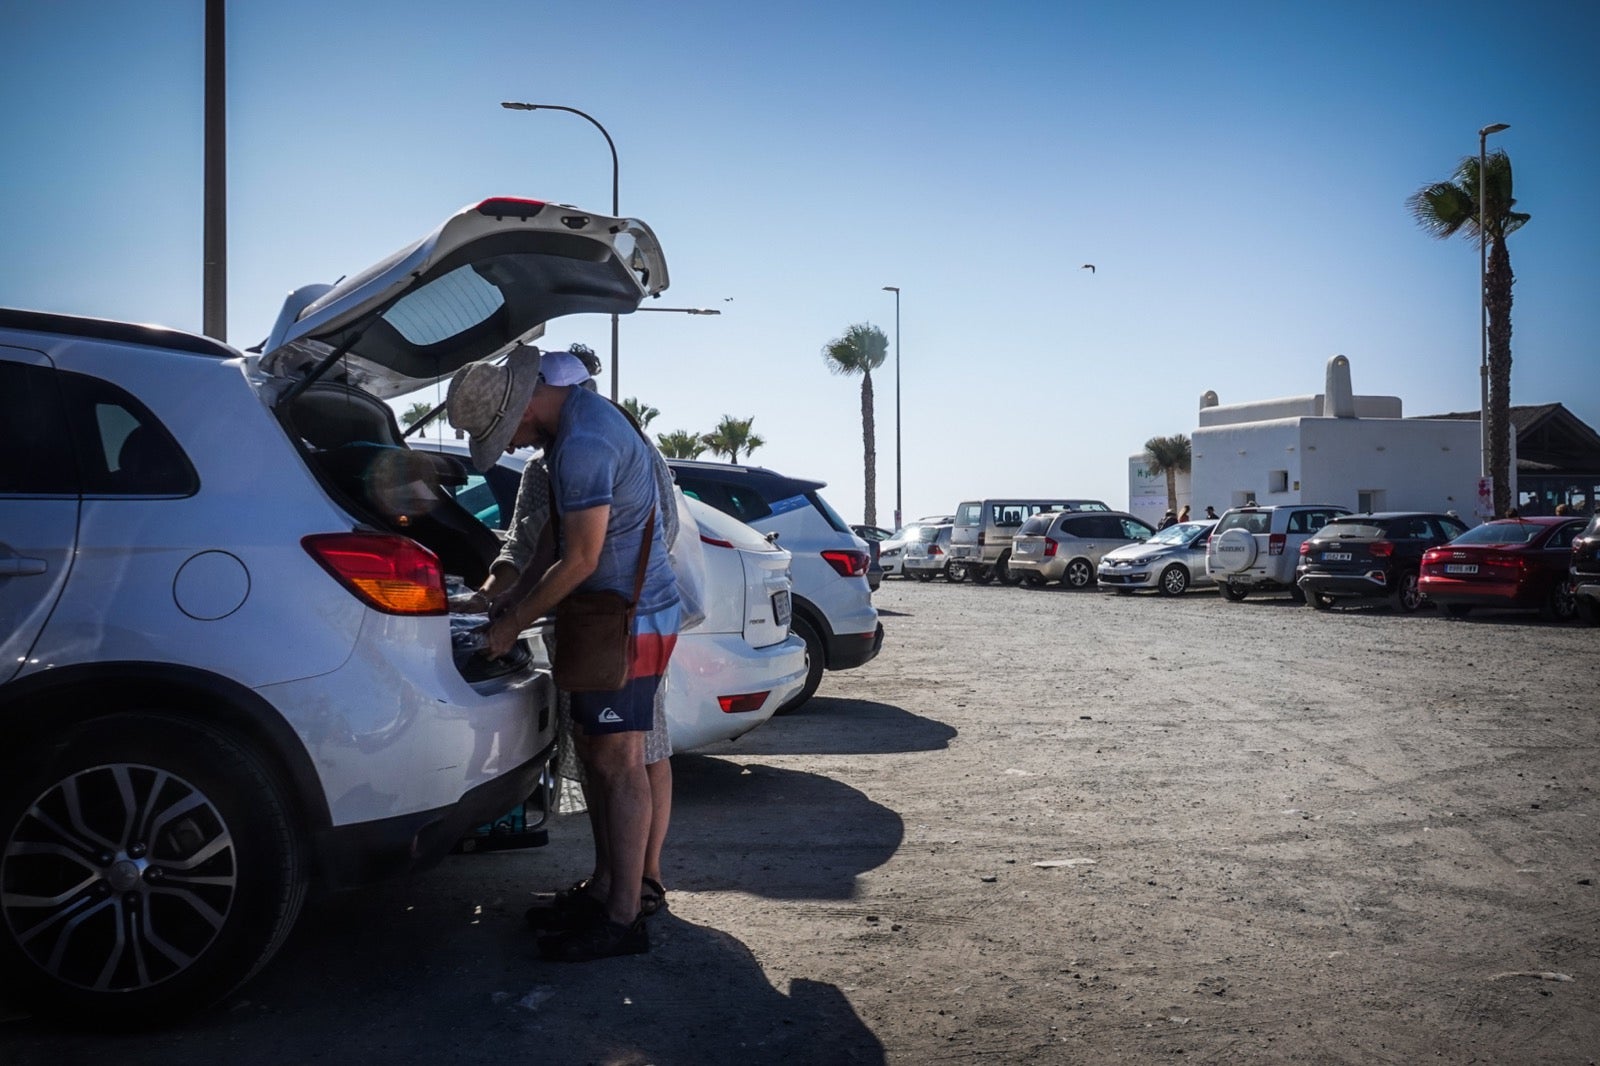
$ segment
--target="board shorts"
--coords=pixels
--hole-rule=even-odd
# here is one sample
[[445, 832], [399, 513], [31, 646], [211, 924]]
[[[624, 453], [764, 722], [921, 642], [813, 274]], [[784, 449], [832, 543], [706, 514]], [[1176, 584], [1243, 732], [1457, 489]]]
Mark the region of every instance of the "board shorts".
[[580, 692], [571, 694], [570, 704], [573, 720], [586, 736], [631, 732], [649, 732], [653, 727], [656, 697], [664, 680], [670, 658], [676, 643], [681, 614], [680, 605], [674, 604], [662, 610], [635, 616], [633, 631], [633, 666], [630, 678], [621, 689], [613, 692]]

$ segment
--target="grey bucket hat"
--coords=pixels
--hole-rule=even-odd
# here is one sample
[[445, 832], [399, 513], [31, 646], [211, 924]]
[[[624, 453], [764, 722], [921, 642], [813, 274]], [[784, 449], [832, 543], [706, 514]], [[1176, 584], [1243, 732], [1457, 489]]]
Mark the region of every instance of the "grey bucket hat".
[[472, 463], [481, 472], [487, 472], [507, 449], [535, 390], [540, 370], [540, 351], [532, 346], [521, 346], [513, 350], [501, 366], [485, 361], [470, 363], [458, 370], [451, 380], [446, 397], [448, 420], [451, 426], [468, 434]]

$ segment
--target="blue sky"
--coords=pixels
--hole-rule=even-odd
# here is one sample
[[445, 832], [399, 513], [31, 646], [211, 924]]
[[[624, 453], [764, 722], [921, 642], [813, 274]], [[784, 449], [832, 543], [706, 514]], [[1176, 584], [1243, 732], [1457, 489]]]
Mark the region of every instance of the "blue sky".
[[[229, 15], [229, 338], [243, 348], [263, 338], [290, 288], [358, 271], [484, 195], [524, 195], [607, 209], [611, 158], [597, 130], [571, 114], [501, 110], [502, 99], [564, 104], [594, 114], [618, 144], [622, 209], [657, 230], [674, 279], [659, 305], [718, 307], [723, 316], [634, 315], [621, 322], [621, 390], [662, 410], [651, 430], [708, 429], [723, 415], [754, 416], [762, 465], [831, 483], [826, 495], [852, 521], [863, 513], [858, 381], [828, 374], [820, 349], [857, 321], [895, 331], [892, 285], [901, 286], [901, 429], [906, 517], [952, 509], [961, 498], [1008, 493], [1091, 495], [1125, 506], [1127, 457], [1151, 436], [1193, 431], [1199, 395], [1211, 388], [1226, 403], [1318, 392], [1328, 356], [1348, 355], [1357, 393], [1399, 395], [1410, 415], [1478, 408], [1477, 251], [1465, 239], [1437, 242], [1414, 227], [1403, 200], [1477, 150], [1478, 127], [1510, 122], [1490, 143], [1510, 152], [1527, 226], [1514, 236], [1514, 403], [1560, 402], [1600, 428], [1595, 342], [1600, 333], [1600, 218], [1586, 180], [1600, 170], [1599, 5], [1577, 3], [1427, 5], [1246, 3], [524, 3], [280, 0], [233, 5]], [[102, 2], [0, 2], [0, 132], [7, 147], [0, 207], [0, 304], [200, 328], [203, 0]], [[894, 356], [876, 382], [879, 523], [889, 525], [895, 498]], [[575, 317], [551, 324], [548, 344], [583, 340], [607, 354], [607, 320]]]

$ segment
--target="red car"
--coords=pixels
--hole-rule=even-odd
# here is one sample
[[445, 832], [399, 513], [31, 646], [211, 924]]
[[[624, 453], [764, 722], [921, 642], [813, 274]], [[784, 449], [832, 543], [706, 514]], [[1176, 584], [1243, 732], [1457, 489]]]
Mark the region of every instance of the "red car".
[[1447, 544], [1427, 551], [1423, 556], [1418, 590], [1453, 616], [1462, 617], [1476, 607], [1536, 609], [1551, 620], [1568, 621], [1577, 614], [1568, 572], [1574, 539], [1586, 523], [1584, 518], [1544, 516], [1495, 520], [1476, 526]]

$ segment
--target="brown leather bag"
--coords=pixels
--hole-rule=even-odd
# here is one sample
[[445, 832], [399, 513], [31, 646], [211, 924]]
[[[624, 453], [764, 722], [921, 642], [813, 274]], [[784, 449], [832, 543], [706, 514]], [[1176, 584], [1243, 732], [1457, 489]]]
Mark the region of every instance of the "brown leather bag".
[[575, 592], [567, 596], [556, 608], [552, 677], [557, 687], [568, 692], [608, 692], [622, 689], [631, 676], [634, 655], [633, 624], [647, 564], [655, 516], [652, 508], [644, 533], [631, 601], [611, 590]]

